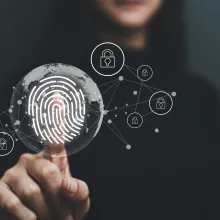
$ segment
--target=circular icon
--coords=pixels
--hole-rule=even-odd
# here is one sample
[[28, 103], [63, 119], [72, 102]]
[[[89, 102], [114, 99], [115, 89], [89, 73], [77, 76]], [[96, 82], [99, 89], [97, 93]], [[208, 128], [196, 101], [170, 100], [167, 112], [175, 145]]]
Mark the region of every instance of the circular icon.
[[115, 75], [121, 71], [123, 67], [125, 62], [125, 58], [124, 53], [121, 48], [117, 45], [113, 43], [107, 42], [100, 44], [97, 46], [95, 48], [92, 52], [91, 57], [91, 64], [94, 70], [99, 74], [103, 76], [111, 76]]
[[171, 110], [173, 106], [173, 102], [172, 98], [168, 93], [163, 91], [161, 91], [154, 93], [150, 98], [149, 102], [149, 106], [152, 112], [156, 114], [157, 115], [164, 115], [168, 114]]
[[145, 81], [147, 81], [151, 79], [153, 75], [153, 70], [150, 66], [146, 65], [143, 65], [139, 67], [137, 71], [137, 76], [138, 76], [140, 80]]
[[127, 122], [129, 126], [129, 127], [133, 128], [137, 128], [141, 127], [141, 126], [143, 123], [143, 118], [139, 113], [135, 112], [131, 113], [127, 118]]
[[5, 156], [11, 153], [14, 147], [14, 141], [13, 139], [8, 133], [4, 132], [0, 132], [0, 156]]

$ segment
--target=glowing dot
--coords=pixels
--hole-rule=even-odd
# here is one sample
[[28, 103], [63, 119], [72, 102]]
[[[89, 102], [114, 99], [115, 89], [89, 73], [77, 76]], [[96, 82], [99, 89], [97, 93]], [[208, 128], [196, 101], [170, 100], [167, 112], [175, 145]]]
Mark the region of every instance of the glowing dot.
[[171, 94], [174, 98], [177, 94], [176, 92], [172, 92]]
[[103, 114], [106, 115], [108, 114], [108, 111], [106, 110], [104, 110]]
[[126, 111], [125, 114], [128, 114]]
[[8, 127], [8, 124], [5, 124], [6, 127]]
[[15, 132], [18, 132], [18, 129], [15, 129]]
[[15, 87], [12, 88], [15, 89]]
[[22, 103], [21, 99], [20, 101], [19, 99], [17, 102], [18, 105], [21, 105]]
[[117, 109], [117, 107], [114, 108]]
[[131, 148], [131, 145], [127, 145], [126, 148], [128, 150], [132, 149]]
[[128, 104], [125, 105], [128, 106]]
[[108, 122], [110, 125], [112, 122], [112, 120], [109, 119]]
[[12, 113], [12, 109], [7, 110], [10, 112], [8, 113]]
[[117, 115], [114, 116], [117, 117]]
[[133, 94], [136, 95], [139, 93], [136, 91], [134, 91]]
[[15, 125], [20, 125], [20, 121], [18, 120], [16, 120], [14, 124]]
[[19, 139], [16, 139], [16, 143], [18, 140]]
[[123, 76], [119, 76], [119, 81], [123, 81], [124, 80]]
[[156, 133], [159, 133], [159, 129], [157, 127], [155, 130]]

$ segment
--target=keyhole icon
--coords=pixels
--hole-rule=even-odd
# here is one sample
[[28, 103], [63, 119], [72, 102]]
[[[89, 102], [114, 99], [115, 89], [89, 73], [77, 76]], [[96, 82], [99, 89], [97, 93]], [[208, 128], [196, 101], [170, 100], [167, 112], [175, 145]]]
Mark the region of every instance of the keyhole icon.
[[108, 68], [111, 62], [111, 59], [107, 58], [106, 57], [105, 62], [105, 63]]

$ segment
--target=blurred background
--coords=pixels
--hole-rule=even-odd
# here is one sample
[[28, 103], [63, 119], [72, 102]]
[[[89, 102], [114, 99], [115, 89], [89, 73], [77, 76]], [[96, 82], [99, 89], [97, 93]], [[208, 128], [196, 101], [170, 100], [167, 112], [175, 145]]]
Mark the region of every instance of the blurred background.
[[[61, 33], [65, 33], [65, 29], [74, 28], [77, 32], [81, 27], [77, 26], [77, 22], [70, 27], [70, 21], [66, 22], [67, 17], [66, 14], [71, 13], [77, 15], [77, 8], [71, 7], [67, 5], [74, 0], [65, 0], [61, 1], [55, 0], [40, 0], [36, 1], [26, 0], [19, 1], [15, 0], [0, 0], [0, 13], [1, 17], [0, 24], [0, 57], [1, 63], [0, 67], [1, 75], [6, 71], [7, 73], [21, 68], [27, 70], [26, 74], [31, 69], [33, 69], [32, 63], [36, 64], [36, 60], [39, 60], [39, 66], [43, 62], [40, 56], [46, 52], [48, 42], [52, 41], [54, 37], [53, 32], [55, 30]], [[219, 72], [220, 66], [219, 58], [220, 44], [220, 30], [219, 26], [220, 16], [220, 1], [216, 0], [184, 0], [183, 15], [186, 42], [185, 46], [187, 58], [187, 68], [193, 72], [207, 77], [220, 88], [220, 76]], [[13, 59], [13, 65], [10, 63]], [[84, 38], [86, 41], [86, 33]]]
[[210, 1], [202, 0], [185, 0], [185, 7], [183, 8], [185, 17], [185, 25], [187, 45], [187, 60], [188, 68], [199, 74], [206, 76], [214, 83], [220, 88], [220, 63], [219, 59], [220, 45], [220, 30], [219, 26], [220, 16], [220, 1], [216, 0], [208, 0]]

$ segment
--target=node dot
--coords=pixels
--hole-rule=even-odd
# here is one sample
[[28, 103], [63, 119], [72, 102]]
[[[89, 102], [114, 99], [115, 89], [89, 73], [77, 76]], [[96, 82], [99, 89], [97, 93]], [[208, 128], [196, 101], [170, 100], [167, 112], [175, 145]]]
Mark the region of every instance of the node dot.
[[177, 94], [176, 92], [172, 92], [171, 94], [174, 98]]
[[112, 120], [109, 119], [108, 122], [110, 125], [112, 122]]
[[123, 76], [119, 76], [119, 81], [123, 81], [124, 77], [123, 79]]
[[20, 101], [19, 99], [17, 102], [18, 105], [21, 105], [22, 103], [21, 99]]
[[131, 148], [131, 145], [127, 145], [126, 148], [128, 150], [132, 149]]
[[138, 94], [137, 91], [134, 91], [133, 94], [136, 95]]
[[157, 127], [155, 130], [156, 133], [159, 133], [159, 129]]

